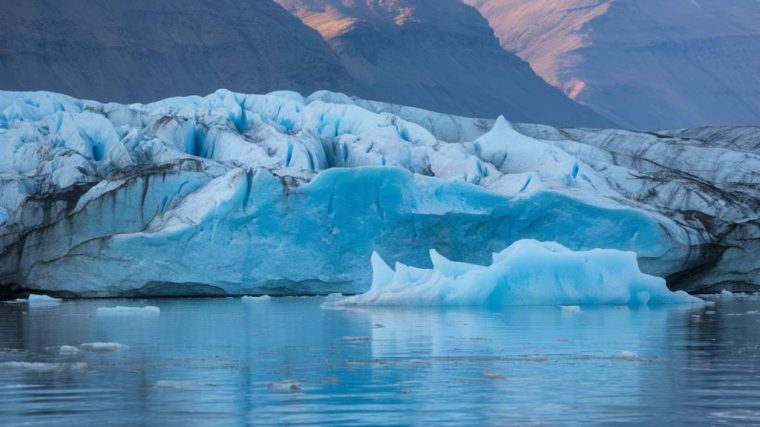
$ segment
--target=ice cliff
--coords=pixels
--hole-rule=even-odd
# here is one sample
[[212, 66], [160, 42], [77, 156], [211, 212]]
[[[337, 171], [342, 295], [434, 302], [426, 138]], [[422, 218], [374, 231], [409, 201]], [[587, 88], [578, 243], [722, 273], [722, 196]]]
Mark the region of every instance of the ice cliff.
[[370, 254], [377, 252], [384, 260], [428, 267], [430, 247], [451, 260], [486, 265], [495, 253], [524, 238], [556, 242], [572, 250], [613, 249], [635, 252], [643, 272], [667, 278], [671, 288], [692, 291], [753, 290], [760, 286], [759, 263], [752, 255], [759, 250], [760, 130], [751, 128], [682, 130], [652, 134], [607, 130], [565, 129], [463, 118], [321, 92], [305, 97], [288, 91], [255, 96], [219, 91], [206, 97], [171, 98], [151, 104], [103, 104], [50, 93], [0, 92], [0, 288], [6, 295], [23, 288], [60, 295], [92, 296], [357, 293], [371, 288]]

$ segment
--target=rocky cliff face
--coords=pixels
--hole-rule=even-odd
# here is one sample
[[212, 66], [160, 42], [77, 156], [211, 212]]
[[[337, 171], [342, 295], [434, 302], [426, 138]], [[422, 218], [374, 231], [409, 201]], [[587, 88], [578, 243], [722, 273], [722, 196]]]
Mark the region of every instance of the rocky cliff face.
[[463, 0], [480, 10], [496, 31], [502, 45], [530, 63], [541, 76], [574, 99], [625, 127], [643, 129], [656, 129], [710, 125], [760, 125], [760, 78], [757, 72], [760, 67], [760, 2], [752, 0], [674, 0], [665, 2], [654, 0]]

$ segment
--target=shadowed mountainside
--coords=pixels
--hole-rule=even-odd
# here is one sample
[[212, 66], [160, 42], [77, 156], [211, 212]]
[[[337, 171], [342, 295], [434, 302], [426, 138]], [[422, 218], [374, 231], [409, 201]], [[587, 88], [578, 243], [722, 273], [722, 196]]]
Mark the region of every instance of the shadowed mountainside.
[[120, 102], [145, 102], [172, 96], [209, 93], [221, 87], [248, 92], [266, 92], [277, 89], [289, 89], [308, 93], [322, 89], [353, 92], [357, 87], [319, 34], [306, 26], [272, 1], [223, 0], [211, 2], [199, 0], [171, 0], [158, 2], [149, 0], [95, 2], [87, 0], [29, 0], [4, 8], [0, 16], [0, 88], [18, 90], [50, 90], [64, 92], [77, 97]]
[[579, 102], [626, 127], [648, 129], [702, 126], [760, 125], [760, 2], [753, 0], [580, 0], [463, 0], [468, 4], [476, 6], [489, 21], [504, 47], [530, 63], [538, 74]]
[[370, 0], [358, 1], [336, 0], [276, 0], [323, 35], [351, 75], [364, 84], [366, 92], [357, 94], [368, 99], [373, 93], [380, 94], [384, 101], [473, 117], [493, 117], [502, 114], [514, 121], [546, 123], [564, 126], [613, 126], [612, 122], [573, 102], [534, 73], [528, 64], [501, 48], [488, 23], [476, 10], [456, 0]]

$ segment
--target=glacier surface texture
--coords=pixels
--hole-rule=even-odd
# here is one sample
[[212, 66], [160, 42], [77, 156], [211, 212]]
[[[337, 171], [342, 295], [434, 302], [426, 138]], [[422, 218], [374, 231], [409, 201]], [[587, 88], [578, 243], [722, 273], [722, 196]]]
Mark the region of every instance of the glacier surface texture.
[[305, 97], [291, 91], [249, 96], [221, 90], [205, 97], [172, 98], [150, 104], [105, 104], [44, 92], [0, 92], [0, 290], [7, 295], [19, 291], [43, 291], [58, 296], [221, 295], [360, 293], [369, 290], [372, 279], [369, 263], [373, 251], [388, 261], [429, 268], [431, 248], [452, 261], [488, 265], [493, 254], [522, 239], [556, 242], [571, 250], [612, 249], [634, 252], [643, 273], [665, 277], [671, 289], [699, 292], [756, 290], [760, 286], [758, 202], [760, 130], [753, 128], [706, 128], [648, 133], [613, 130], [563, 129], [493, 120], [463, 118], [321, 92]]

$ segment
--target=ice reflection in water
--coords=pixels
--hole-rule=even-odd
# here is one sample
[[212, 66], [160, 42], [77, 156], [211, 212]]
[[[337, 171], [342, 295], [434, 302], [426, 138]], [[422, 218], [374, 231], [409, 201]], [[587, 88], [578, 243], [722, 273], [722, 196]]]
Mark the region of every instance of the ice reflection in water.
[[[170, 424], [215, 424], [446, 425], [665, 423], [757, 424], [760, 418], [760, 300], [720, 300], [715, 306], [630, 309], [626, 307], [582, 307], [580, 312], [552, 307], [508, 307], [501, 311], [477, 309], [320, 309], [321, 298], [276, 298], [262, 303], [236, 299], [121, 301], [65, 301], [56, 307], [32, 308], [19, 304], [0, 304], [0, 408], [4, 425], [65, 423]], [[96, 316], [97, 307], [148, 305], [160, 307], [160, 315]]]

